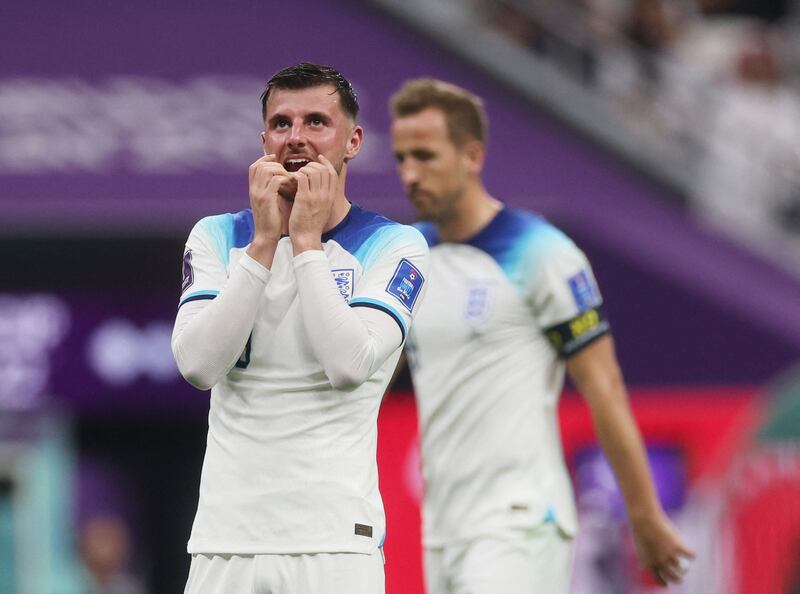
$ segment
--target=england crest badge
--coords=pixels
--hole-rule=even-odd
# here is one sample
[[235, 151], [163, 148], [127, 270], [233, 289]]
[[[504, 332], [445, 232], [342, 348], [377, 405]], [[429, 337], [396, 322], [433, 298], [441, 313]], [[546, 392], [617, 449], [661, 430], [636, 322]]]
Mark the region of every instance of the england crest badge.
[[343, 298], [347, 303], [352, 298], [354, 283], [354, 269], [333, 269], [332, 273], [338, 289]]

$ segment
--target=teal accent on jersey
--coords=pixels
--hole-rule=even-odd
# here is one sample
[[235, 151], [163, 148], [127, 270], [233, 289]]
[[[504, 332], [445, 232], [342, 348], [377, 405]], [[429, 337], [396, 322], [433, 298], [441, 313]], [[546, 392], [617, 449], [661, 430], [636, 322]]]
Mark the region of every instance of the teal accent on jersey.
[[235, 213], [229, 213], [206, 217], [197, 224], [203, 229], [212, 245], [216, 254], [223, 263], [226, 269], [229, 267], [230, 253], [231, 248], [238, 248], [246, 246], [252, 239], [254, 228], [252, 210], [248, 209]]
[[398, 224], [393, 224], [381, 227], [369, 236], [353, 254], [357, 258], [365, 272], [389, 249], [391, 244], [395, 242], [414, 243], [423, 240], [419, 231], [410, 226]]
[[182, 297], [179, 303], [179, 307], [188, 301], [206, 298], [208, 299], [212, 299], [218, 295], [220, 291], [214, 290], [205, 290], [203, 291], [197, 291], [189, 294]]
[[370, 269], [377, 259], [384, 255], [394, 242], [399, 241], [412, 244], [423, 239], [418, 232], [412, 227], [398, 223], [375, 213], [361, 208], [353, 203], [347, 217], [333, 229], [323, 235], [323, 241], [333, 240], [340, 244], [343, 248], [357, 258], [364, 272]]
[[354, 299], [349, 302], [350, 307], [353, 307], [361, 305], [368, 306], [372, 306], [385, 311], [393, 317], [399, 325], [404, 339], [408, 333], [408, 329], [403, 316], [394, 308], [382, 301], [370, 298], [363, 297]]
[[536, 272], [538, 262], [565, 243], [571, 243], [568, 237], [542, 217], [532, 213], [504, 208], [495, 217], [483, 230], [465, 243], [482, 250], [492, 257], [499, 265], [509, 280], [522, 295], [528, 294], [530, 281]]
[[204, 218], [198, 224], [205, 233], [206, 237], [212, 245], [214, 252], [227, 269], [229, 265], [230, 253], [230, 248], [233, 244], [233, 218], [231, 214], [223, 214]]
[[556, 521], [556, 516], [555, 511], [552, 505], [548, 507], [544, 518], [544, 522], [550, 522], [555, 523]]

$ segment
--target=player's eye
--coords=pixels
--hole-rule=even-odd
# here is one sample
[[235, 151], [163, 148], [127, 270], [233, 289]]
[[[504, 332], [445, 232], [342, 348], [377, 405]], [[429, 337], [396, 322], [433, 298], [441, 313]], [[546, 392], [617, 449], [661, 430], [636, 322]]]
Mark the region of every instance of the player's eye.
[[322, 126], [325, 122], [321, 119], [323, 118], [316, 117], [314, 117], [309, 120], [310, 125], [315, 126], [315, 127]]

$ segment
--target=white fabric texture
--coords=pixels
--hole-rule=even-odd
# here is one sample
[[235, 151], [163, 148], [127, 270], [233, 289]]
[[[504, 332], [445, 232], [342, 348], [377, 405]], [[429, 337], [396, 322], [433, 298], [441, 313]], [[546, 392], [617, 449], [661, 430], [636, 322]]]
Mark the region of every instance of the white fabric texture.
[[376, 371], [401, 344], [403, 339], [400, 329], [395, 321], [384, 312], [369, 308], [351, 308], [343, 300], [332, 278], [328, 260], [323, 251], [306, 251], [293, 259], [303, 319], [315, 354], [322, 364], [328, 378], [335, 388], [346, 390], [361, 384]]
[[238, 266], [234, 267], [225, 288], [212, 300], [201, 300], [185, 303], [178, 311], [172, 337], [172, 349], [180, 372], [189, 383], [202, 390], [209, 390], [232, 368], [240, 356], [252, 329], [265, 287], [270, 277], [269, 271], [247, 255], [243, 253]]
[[[572, 487], [563, 455], [556, 408], [564, 380], [564, 363], [544, 333], [545, 328], [580, 316], [581, 304], [599, 298], [587, 259], [570, 239], [542, 219], [505, 208], [475, 239], [464, 243], [439, 243], [432, 239], [430, 272], [431, 282], [426, 300], [415, 321], [407, 347], [420, 421], [421, 452], [425, 490], [423, 513], [425, 546], [438, 547], [503, 533], [512, 528], [531, 528], [550, 516], [570, 536], [577, 531], [577, 518]], [[573, 293], [574, 278], [580, 280], [578, 298]]]
[[201, 479], [198, 507], [187, 549], [192, 554], [293, 554], [350, 552], [371, 554], [384, 543], [385, 519], [379, 488], [376, 460], [378, 409], [399, 355], [403, 334], [411, 325], [423, 296], [428, 250], [420, 232], [354, 206], [344, 221], [323, 237], [323, 251], [309, 251], [294, 257], [290, 237], [280, 239], [269, 273], [245, 253], [252, 237], [252, 214], [248, 211], [205, 218], [196, 225], [185, 244], [183, 288], [173, 343], [182, 371], [204, 386], [211, 384], [209, 428]]
[[382, 594], [386, 591], [382, 552], [377, 551], [369, 555], [355, 553], [288, 555], [193, 555], [188, 578], [184, 594], [242, 594], [272, 592], [288, 594]]
[[[343, 300], [331, 276], [329, 262], [323, 251], [311, 250], [296, 256], [293, 260], [303, 316], [315, 353], [322, 363], [328, 377], [335, 388], [347, 389], [360, 385], [381, 366], [402, 342], [402, 334], [396, 322], [384, 312], [367, 308], [351, 308]], [[251, 331], [270, 272], [247, 254], [243, 254], [224, 289], [212, 300], [202, 300], [185, 303], [179, 310], [173, 332], [172, 347], [180, 373], [194, 386], [204, 390], [209, 389], [232, 368], [240, 356]]]
[[450, 545], [444, 548], [426, 549], [425, 555], [426, 594], [569, 594], [575, 545], [572, 539], [566, 537], [553, 522], [546, 522], [532, 529], [511, 531], [503, 535]]

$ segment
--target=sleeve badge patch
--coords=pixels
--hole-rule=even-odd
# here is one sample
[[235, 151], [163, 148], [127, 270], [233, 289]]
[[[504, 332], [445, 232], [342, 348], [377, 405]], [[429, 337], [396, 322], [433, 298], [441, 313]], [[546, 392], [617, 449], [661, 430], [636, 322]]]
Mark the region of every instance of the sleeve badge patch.
[[181, 293], [185, 292], [194, 282], [194, 276], [192, 264], [192, 253], [190, 249], [185, 252], [183, 257], [182, 276], [182, 286]]
[[406, 259], [402, 259], [398, 265], [391, 280], [386, 288], [386, 292], [397, 298], [410, 313], [424, 283], [424, 279], [420, 271]]
[[598, 291], [586, 270], [582, 270], [575, 275], [569, 278], [568, 281], [571, 291], [580, 312], [596, 307], [603, 302]]
[[347, 303], [352, 298], [354, 283], [354, 269], [335, 269], [331, 271], [340, 294]]

